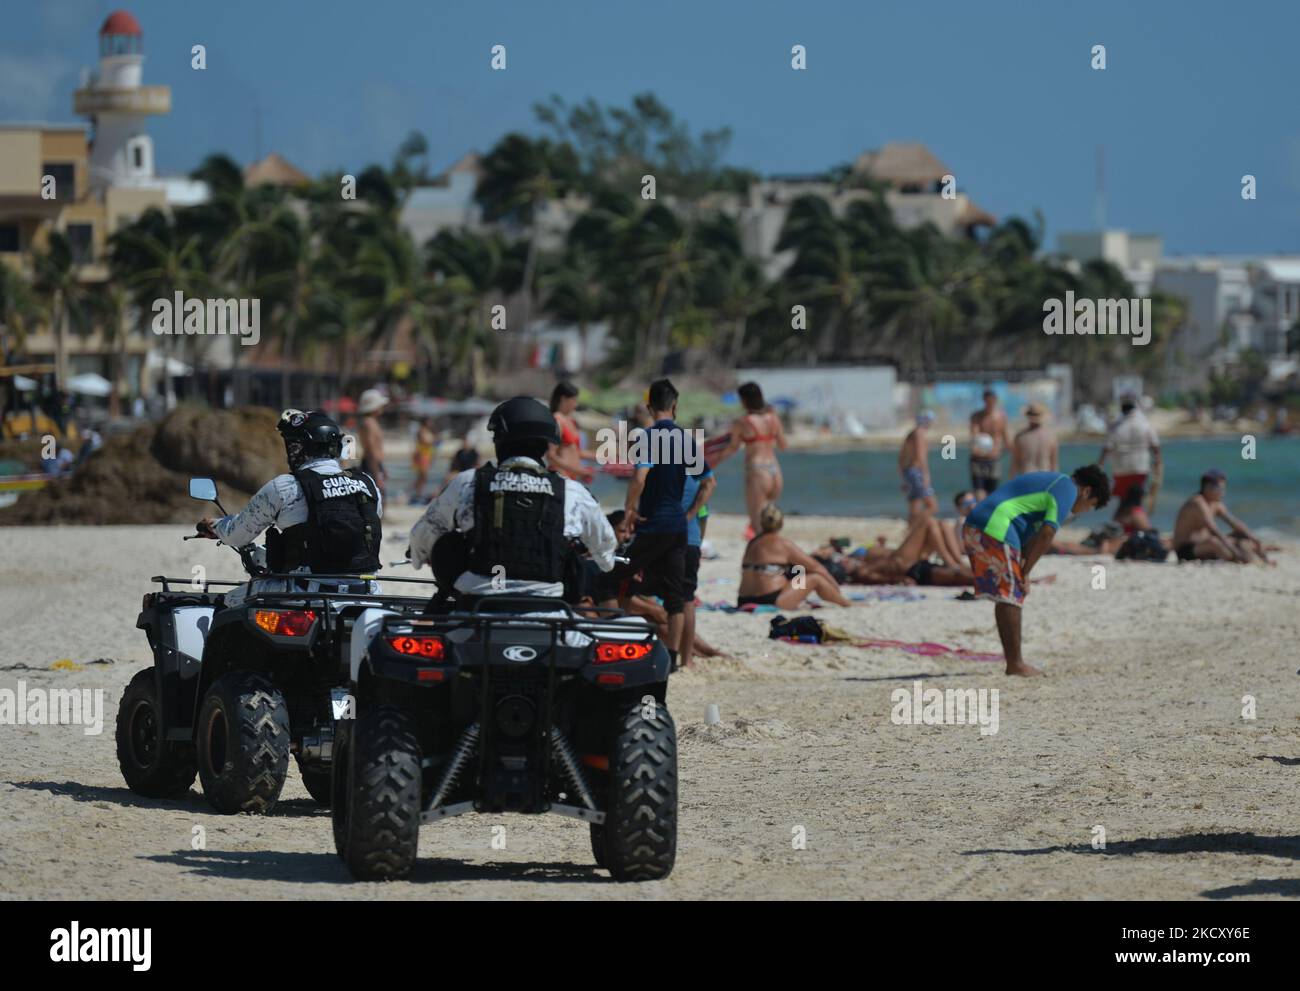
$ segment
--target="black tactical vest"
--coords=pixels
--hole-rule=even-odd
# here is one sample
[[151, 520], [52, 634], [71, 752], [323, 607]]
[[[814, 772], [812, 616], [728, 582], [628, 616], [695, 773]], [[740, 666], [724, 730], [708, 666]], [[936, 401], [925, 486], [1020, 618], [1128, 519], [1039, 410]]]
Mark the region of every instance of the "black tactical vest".
[[470, 536], [469, 570], [483, 576], [497, 576], [496, 566], [503, 566], [505, 579], [558, 582], [564, 578], [564, 561], [567, 545], [564, 535], [565, 480], [559, 474], [523, 465], [512, 465], [506, 470], [489, 463], [476, 470], [474, 480], [474, 526]]
[[268, 538], [268, 562], [273, 572], [288, 572], [304, 565], [315, 574], [353, 574], [372, 573], [379, 569], [382, 534], [378, 510], [378, 497], [372, 482], [359, 471], [351, 469], [338, 474], [323, 475], [309, 469], [293, 473], [306, 497], [308, 516], [307, 522], [287, 528], [276, 541]]

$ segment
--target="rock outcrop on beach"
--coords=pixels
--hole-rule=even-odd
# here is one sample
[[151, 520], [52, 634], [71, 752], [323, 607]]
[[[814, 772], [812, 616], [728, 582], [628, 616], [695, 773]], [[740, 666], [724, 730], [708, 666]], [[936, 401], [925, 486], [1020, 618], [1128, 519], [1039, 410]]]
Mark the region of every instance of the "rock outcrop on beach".
[[283, 446], [275, 429], [277, 414], [270, 409], [251, 407], [217, 411], [183, 405], [157, 424], [145, 425], [126, 435], [112, 436], [69, 478], [54, 481], [41, 490], [23, 495], [14, 506], [0, 510], [0, 525], [67, 524], [139, 524], [187, 522], [216, 511], [210, 505], [202, 506], [188, 497], [188, 477], [205, 476], [216, 479], [224, 506], [235, 512], [265, 481], [286, 470]]

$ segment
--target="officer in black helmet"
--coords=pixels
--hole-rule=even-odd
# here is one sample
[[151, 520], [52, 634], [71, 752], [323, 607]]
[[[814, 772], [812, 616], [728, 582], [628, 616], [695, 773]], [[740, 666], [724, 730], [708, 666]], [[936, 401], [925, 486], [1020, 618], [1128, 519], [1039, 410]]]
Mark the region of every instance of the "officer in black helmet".
[[594, 497], [582, 486], [544, 467], [548, 449], [560, 440], [556, 422], [546, 404], [522, 395], [500, 404], [489, 418], [488, 429], [494, 440], [496, 461], [455, 476], [410, 531], [410, 558], [417, 569], [429, 563], [437, 577], [450, 579], [458, 596], [471, 598], [495, 594], [561, 596], [570, 541], [580, 539], [601, 571], [611, 570], [618, 541]]
[[[262, 487], [238, 515], [201, 520], [200, 532], [238, 548], [253, 542], [261, 532], [267, 531], [266, 552], [268, 569], [274, 573], [373, 574], [380, 566], [382, 499], [372, 478], [357, 469], [344, 470], [339, 463], [343, 437], [339, 426], [323, 412], [291, 409], [283, 411], [277, 429], [284, 441], [290, 473], [277, 476]], [[331, 587], [361, 591], [370, 587], [366, 582], [330, 582]], [[243, 600], [238, 588], [225, 596], [227, 607]], [[257, 591], [273, 591], [278, 582], [259, 581]], [[323, 582], [309, 582], [308, 590], [319, 590]]]

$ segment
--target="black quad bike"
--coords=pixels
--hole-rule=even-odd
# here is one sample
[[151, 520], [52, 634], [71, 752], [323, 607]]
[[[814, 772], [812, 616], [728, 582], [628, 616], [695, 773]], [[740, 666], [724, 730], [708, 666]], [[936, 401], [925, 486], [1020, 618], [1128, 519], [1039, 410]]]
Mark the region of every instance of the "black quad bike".
[[416, 861], [419, 826], [464, 813], [556, 813], [588, 822], [594, 860], [620, 882], [667, 877], [675, 861], [677, 821], [677, 760], [675, 727], [664, 702], [670, 657], [646, 622], [610, 609], [577, 609], [557, 599], [497, 595], [451, 606], [447, 612], [416, 617], [375, 610], [363, 616], [369, 645], [351, 674], [349, 691], [356, 701], [356, 719], [340, 723], [335, 743], [332, 818], [337, 851], [356, 879], [396, 879], [408, 873]]
[[[324, 591], [254, 592], [254, 579], [285, 579], [286, 587], [302, 587], [303, 575], [271, 575], [262, 564], [263, 549], [250, 546], [238, 550], [248, 576], [244, 601], [226, 606], [229, 591], [246, 582], [152, 578], [162, 589], [145, 594], [136, 626], [147, 633], [155, 665], [136, 674], [124, 692], [117, 715], [116, 742], [119, 765], [128, 786], [137, 794], [161, 799], [186, 793], [197, 775], [212, 807], [223, 813], [268, 813], [279, 800], [292, 754], [309, 793], [322, 806], [330, 803], [332, 749], [338, 720], [350, 716], [349, 671], [364, 644], [353, 645], [353, 627], [360, 614], [379, 605], [390, 614], [417, 616], [428, 606], [428, 595], [408, 597], [370, 594], [365, 576], [315, 575], [311, 578], [341, 579]], [[216, 486], [210, 479], [192, 479], [189, 493], [197, 499], [216, 501]], [[402, 578], [387, 580], [430, 583]]]

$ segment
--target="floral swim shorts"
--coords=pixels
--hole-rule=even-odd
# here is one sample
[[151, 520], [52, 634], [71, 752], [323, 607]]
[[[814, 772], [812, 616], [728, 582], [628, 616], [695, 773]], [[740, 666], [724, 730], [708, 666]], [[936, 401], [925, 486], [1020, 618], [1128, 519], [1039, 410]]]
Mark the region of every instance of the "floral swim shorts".
[[975, 578], [974, 586], [977, 597], [1004, 603], [1018, 607], [1022, 606], [1028, 590], [1022, 571], [1020, 554], [1018, 550], [991, 537], [975, 527], [968, 525], [963, 527], [963, 541]]

